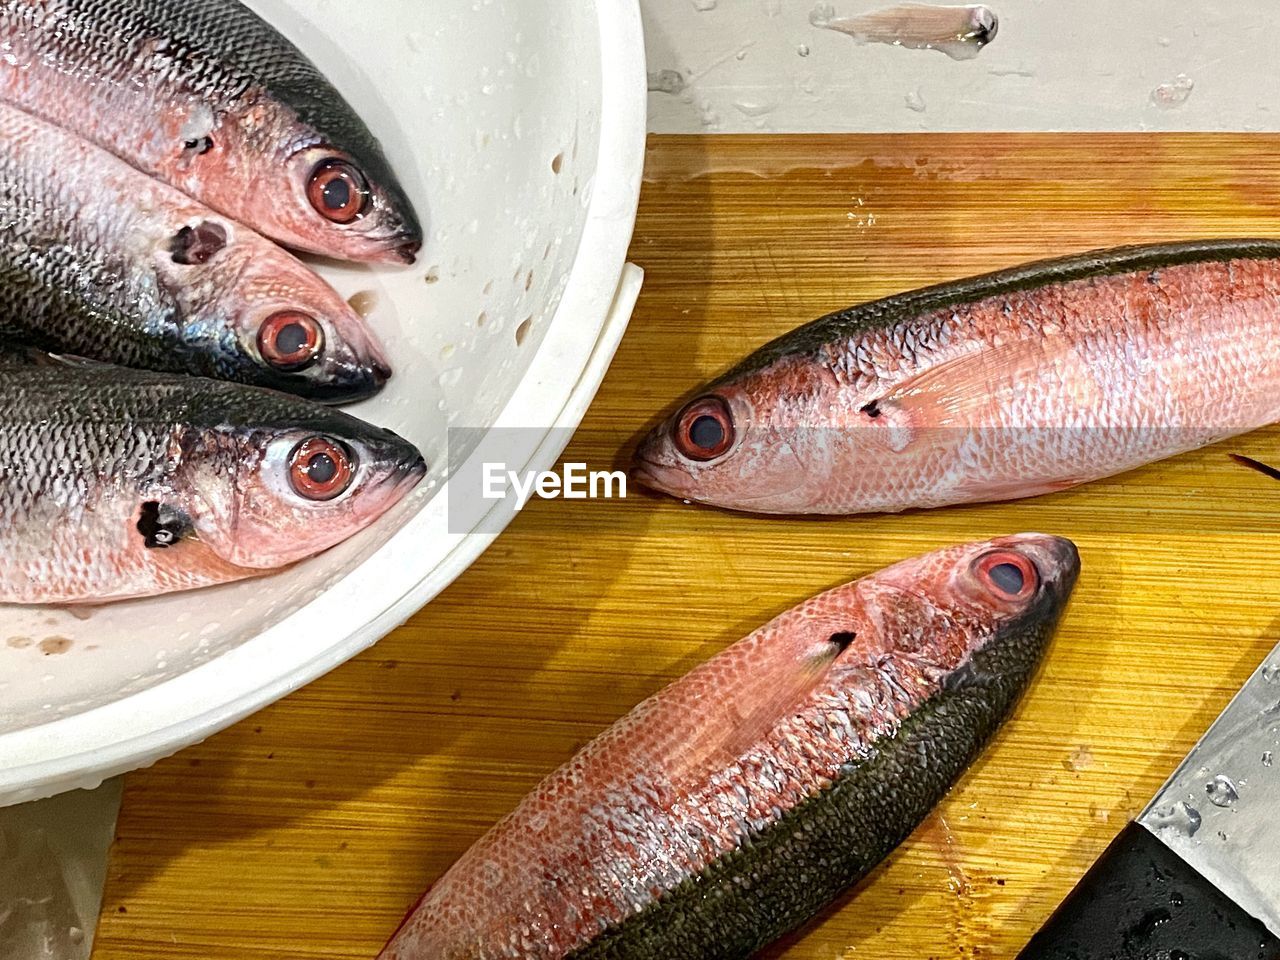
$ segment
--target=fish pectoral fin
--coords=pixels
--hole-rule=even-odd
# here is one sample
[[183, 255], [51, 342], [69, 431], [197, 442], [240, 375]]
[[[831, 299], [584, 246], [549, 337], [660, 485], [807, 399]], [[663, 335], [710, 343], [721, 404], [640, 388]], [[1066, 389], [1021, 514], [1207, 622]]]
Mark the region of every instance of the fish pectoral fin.
[[[741, 758], [800, 706], [825, 678], [829, 669], [856, 638], [852, 631], [836, 631], [796, 659], [785, 659], [754, 674], [754, 690], [741, 693], [735, 702], [726, 704], [726, 717], [717, 736], [709, 738], [704, 750], [698, 751], [700, 762], [693, 764], [699, 776], [708, 768], [719, 769]], [[749, 709], [742, 711], [740, 704], [750, 703]]]
[[884, 409], [898, 408], [912, 425], [919, 428], [983, 425], [994, 398], [1008, 394], [1027, 381], [1026, 371], [1045, 364], [1045, 352], [1040, 342], [1026, 339], [1012, 341], [996, 346], [986, 345], [943, 361], [900, 382], [878, 403]]
[[105, 362], [71, 354], [53, 353], [42, 353], [38, 361], [41, 365], [66, 367], [80, 369], [96, 369], [109, 368], [114, 365]]

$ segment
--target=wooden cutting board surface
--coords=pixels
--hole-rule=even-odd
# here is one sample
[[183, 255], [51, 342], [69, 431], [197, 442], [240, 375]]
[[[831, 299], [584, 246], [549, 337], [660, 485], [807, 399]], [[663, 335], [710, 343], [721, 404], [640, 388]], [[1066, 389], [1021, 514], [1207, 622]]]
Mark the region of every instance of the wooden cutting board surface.
[[[1280, 462], [1280, 431], [1273, 430], [1042, 500], [885, 517], [793, 522], [730, 515], [643, 495], [617, 502], [535, 502], [456, 585], [368, 654], [205, 744], [128, 778], [96, 954], [97, 960], [372, 958], [422, 890], [543, 776], [635, 703], [796, 601], [903, 557], [945, 544], [1027, 529], [1071, 535], [1081, 546], [1085, 573], [1046, 666], [1011, 722], [933, 816], [871, 877], [816, 924], [766, 955], [794, 960], [1012, 957], [1119, 829], [1143, 805], [1280, 636], [1280, 484], [1231, 464], [1227, 450]], [[1251, 136], [1077, 135], [654, 138], [632, 257], [648, 274], [631, 330], [568, 458], [606, 468], [657, 412], [765, 340], [830, 310], [893, 292], [1058, 254], [1123, 243], [1217, 236], [1280, 236], [1280, 138]]]

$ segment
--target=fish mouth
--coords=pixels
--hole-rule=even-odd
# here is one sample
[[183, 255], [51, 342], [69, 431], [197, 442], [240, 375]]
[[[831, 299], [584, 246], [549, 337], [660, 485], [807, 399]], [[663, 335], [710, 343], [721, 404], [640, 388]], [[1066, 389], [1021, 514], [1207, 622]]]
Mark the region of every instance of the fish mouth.
[[667, 467], [647, 461], [637, 460], [631, 467], [629, 472], [631, 479], [643, 487], [655, 492], [670, 496], [685, 498], [686, 494], [680, 492], [676, 484], [664, 480], [663, 473], [676, 477], [683, 475], [676, 467]]
[[424, 242], [422, 236], [407, 232], [378, 241], [376, 249], [361, 259], [365, 262], [387, 265], [402, 266], [410, 266], [416, 263]]
[[420, 237], [409, 237], [400, 241], [394, 248], [392, 252], [397, 261], [405, 265], [412, 265], [416, 263], [417, 257], [423, 246], [423, 241]]
[[384, 362], [379, 360], [358, 368], [352, 368], [335, 377], [319, 380], [300, 377], [290, 383], [285, 390], [324, 405], [337, 406], [356, 403], [376, 396], [384, 387], [393, 374], [391, 368]]
[[404, 500], [422, 483], [429, 471], [429, 466], [422, 455], [418, 454], [415, 460], [403, 464], [397, 463], [391, 467], [377, 485], [378, 492], [385, 505], [379, 515]]

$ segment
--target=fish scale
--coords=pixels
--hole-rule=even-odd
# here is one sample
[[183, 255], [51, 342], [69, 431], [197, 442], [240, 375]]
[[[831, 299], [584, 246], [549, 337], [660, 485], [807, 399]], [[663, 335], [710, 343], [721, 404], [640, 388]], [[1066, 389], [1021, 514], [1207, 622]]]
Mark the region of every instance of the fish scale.
[[[0, 99], [90, 139], [150, 175], [159, 177], [224, 213], [298, 249], [353, 259], [411, 261], [423, 234], [410, 204], [373, 133], [316, 67], [281, 34], [237, 0], [201, 0], [195, 4], [159, 0], [0, 0]], [[314, 164], [292, 165], [301, 151], [322, 145], [355, 162], [372, 186], [371, 208], [355, 223], [335, 226], [304, 205], [306, 181]]]
[[[827, 592], [783, 614], [636, 708], [543, 782], [438, 880], [383, 951], [382, 960], [739, 960], [807, 920], [872, 868], [920, 822], [995, 731], [1029, 680], [1074, 584], [1079, 562], [1073, 545], [1057, 538], [1028, 534], [938, 551]], [[1016, 553], [1038, 570], [1038, 580], [1018, 602], [993, 600], [976, 581], [976, 564], [994, 553]], [[834, 633], [853, 635], [825, 670], [814, 671], [810, 660]], [[742, 713], [762, 712], [767, 723], [735, 722]]]
[[[397, 436], [316, 404], [276, 392], [205, 379], [166, 376], [88, 363], [34, 362], [0, 355], [0, 585], [0, 603], [56, 603], [101, 602], [237, 580], [307, 556], [342, 540], [398, 501], [425, 472], [419, 452]], [[335, 437], [356, 451], [365, 464], [349, 498], [332, 506], [297, 503], [281, 493], [286, 480], [268, 473], [288, 466], [271, 452], [275, 443], [291, 446], [309, 436]], [[172, 549], [149, 548], [139, 527], [142, 507], [150, 502], [192, 518], [192, 538]], [[254, 529], [245, 509], [265, 501], [273, 507], [264, 530]], [[267, 561], [275, 552], [289, 555], [285, 562], [255, 566], [255, 553]]]

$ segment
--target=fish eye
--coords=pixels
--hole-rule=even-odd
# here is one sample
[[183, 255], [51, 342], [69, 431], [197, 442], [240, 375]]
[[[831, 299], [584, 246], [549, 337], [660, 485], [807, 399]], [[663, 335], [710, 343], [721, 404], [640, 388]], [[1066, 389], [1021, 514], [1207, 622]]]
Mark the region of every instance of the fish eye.
[[1039, 574], [1034, 564], [1021, 554], [1010, 551], [993, 551], [982, 556], [976, 562], [975, 568], [979, 581], [998, 598], [1007, 601], [1023, 600], [1031, 596], [1039, 587]]
[[294, 448], [289, 458], [289, 478], [294, 491], [305, 499], [316, 502], [326, 502], [337, 498], [349, 489], [355, 474], [356, 458], [343, 443], [324, 437], [314, 437], [303, 441]]
[[271, 315], [263, 323], [258, 335], [258, 349], [263, 359], [271, 366], [282, 371], [299, 371], [312, 365], [319, 357], [324, 345], [324, 333], [322, 327], [312, 316], [296, 311], [282, 311]]
[[315, 210], [331, 222], [339, 224], [349, 224], [361, 217], [366, 210], [371, 196], [367, 180], [354, 165], [344, 160], [332, 158], [323, 161], [314, 169], [307, 187], [308, 198]]
[[727, 403], [719, 396], [707, 396], [694, 401], [684, 408], [677, 418], [674, 430], [674, 442], [680, 453], [689, 459], [697, 461], [709, 461], [724, 455], [733, 445], [735, 438], [733, 419]]

